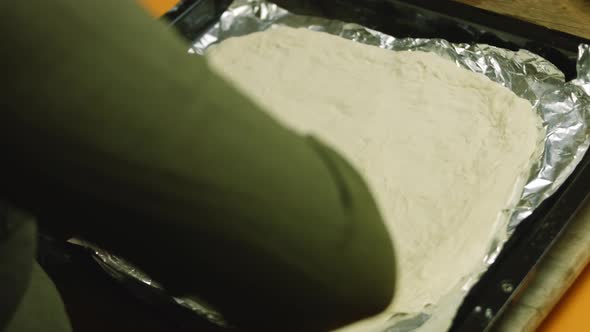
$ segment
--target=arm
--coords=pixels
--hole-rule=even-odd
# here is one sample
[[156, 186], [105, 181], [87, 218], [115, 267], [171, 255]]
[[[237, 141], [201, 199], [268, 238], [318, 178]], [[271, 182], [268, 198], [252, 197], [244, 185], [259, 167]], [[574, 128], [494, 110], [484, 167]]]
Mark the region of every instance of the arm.
[[129, 259], [177, 295], [196, 294], [220, 309], [232, 321], [261, 330], [277, 327], [308, 331], [331, 328], [381, 311], [389, 302], [393, 292], [393, 261], [390, 241], [374, 203], [362, 179], [342, 158], [319, 142], [285, 130], [252, 103], [210, 72], [202, 58], [186, 56], [186, 46], [164, 27], [150, 20], [127, 1], [106, 0], [99, 2], [33, 0], [0, 4], [3, 63], [10, 73], [3, 73], [2, 110], [0, 117], [1, 147], [11, 161], [2, 164], [0, 194], [39, 215], [42, 228], [57, 228], [92, 241]]
[[28, 284], [31, 279], [31, 274], [36, 247], [35, 238], [36, 229], [34, 221], [29, 217], [7, 206], [2, 202], [0, 202], [0, 295], [0, 328], [3, 332], [6, 326], [11, 320], [22, 298], [26, 292]]

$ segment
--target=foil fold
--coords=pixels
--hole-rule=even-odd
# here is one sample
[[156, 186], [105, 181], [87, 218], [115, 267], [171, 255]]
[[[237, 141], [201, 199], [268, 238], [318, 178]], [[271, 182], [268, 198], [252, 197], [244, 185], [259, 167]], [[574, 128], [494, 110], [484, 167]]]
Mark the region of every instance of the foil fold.
[[[272, 3], [262, 0], [236, 0], [222, 15], [219, 21], [203, 33], [190, 47], [189, 53], [204, 55], [208, 48], [226, 39], [283, 26], [302, 28], [334, 34], [350, 40], [394, 51], [417, 51], [432, 52], [452, 61], [458, 66], [485, 75], [493, 81], [510, 89], [517, 95], [531, 102], [535, 111], [542, 119], [546, 134], [542, 143], [542, 155], [532, 165], [516, 204], [505, 211], [506, 217], [505, 223], [497, 228], [497, 236], [490, 244], [490, 251], [482, 260], [482, 266], [486, 267], [492, 264], [510, 235], [519, 224], [527, 217], [547, 198], [555, 193], [573, 171], [587, 151], [590, 144], [590, 45], [580, 45], [577, 65], [578, 77], [570, 82], [565, 82], [564, 75], [557, 67], [541, 57], [526, 50], [512, 51], [482, 44], [456, 44], [440, 39], [396, 38], [359, 25], [321, 18], [294, 15]], [[462, 299], [485, 270], [476, 271], [449, 296], [453, 301], [442, 299], [440, 303], [426, 309], [422, 313], [404, 314], [402, 319], [393, 318], [379, 331], [392, 331], [403, 332], [421, 330], [431, 318], [452, 318]], [[81, 240], [82, 245], [92, 248], [99, 263], [116, 278], [131, 279], [162, 290], [160, 285], [131, 264]], [[196, 299], [172, 297], [176, 303], [187, 308], [220, 326], [228, 326], [222, 315]], [[441, 307], [455, 306], [453, 310], [439, 311]]]

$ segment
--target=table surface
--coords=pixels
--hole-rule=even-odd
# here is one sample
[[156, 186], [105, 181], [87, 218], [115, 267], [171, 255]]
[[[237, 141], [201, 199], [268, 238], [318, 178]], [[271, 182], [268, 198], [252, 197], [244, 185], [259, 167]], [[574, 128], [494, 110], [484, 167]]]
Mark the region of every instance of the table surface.
[[528, 21], [551, 28], [590, 39], [590, 1], [586, 0], [485, 0], [458, 0], [458, 1], [484, 9]]
[[[508, 318], [508, 322], [501, 324], [500, 330], [517, 331], [534, 329], [543, 318], [547, 316], [542, 325], [538, 328], [537, 332], [585, 331], [590, 330], [590, 316], [587, 314], [590, 308], [590, 266], [586, 266], [590, 258], [590, 204], [587, 204], [568, 231], [558, 243], [552, 253], [538, 271], [539, 279], [524, 295]], [[590, 0], [456, 0], [470, 5], [501, 14], [511, 16], [551, 28], [590, 39]], [[175, 4], [178, 0], [138, 0], [157, 17]], [[589, 234], [581, 237], [580, 234]], [[554, 305], [553, 311], [549, 312]]]

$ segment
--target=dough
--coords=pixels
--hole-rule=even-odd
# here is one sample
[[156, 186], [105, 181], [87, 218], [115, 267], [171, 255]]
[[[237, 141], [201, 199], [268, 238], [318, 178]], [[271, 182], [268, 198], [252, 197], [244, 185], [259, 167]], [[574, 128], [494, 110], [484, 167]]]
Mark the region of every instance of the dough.
[[480, 270], [499, 221], [506, 221], [505, 209], [510, 208], [520, 191], [542, 134], [540, 118], [535, 114], [530, 103], [482, 75], [458, 67], [453, 63], [434, 54], [421, 52], [394, 52], [354, 42], [325, 33], [281, 27], [225, 41], [212, 49], [206, 55], [211, 66], [236, 85], [282, 123], [302, 133], [312, 133], [336, 148], [364, 175], [373, 192], [392, 236], [398, 259], [398, 280], [396, 294], [388, 315], [394, 312], [420, 312], [427, 304], [433, 304], [473, 273]]

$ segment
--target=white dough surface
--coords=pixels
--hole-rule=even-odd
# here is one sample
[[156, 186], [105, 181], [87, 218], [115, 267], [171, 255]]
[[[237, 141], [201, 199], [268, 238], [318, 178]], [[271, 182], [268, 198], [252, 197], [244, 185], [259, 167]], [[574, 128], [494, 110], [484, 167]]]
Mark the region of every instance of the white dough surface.
[[394, 312], [418, 313], [429, 304], [434, 304], [483, 266], [483, 261], [496, 229], [506, 217], [505, 209], [510, 208], [523, 186], [523, 181], [542, 135], [541, 122], [529, 102], [518, 97], [508, 89], [482, 75], [460, 68], [452, 62], [431, 53], [417, 52], [395, 52], [357, 43], [321, 32], [281, 27], [225, 41], [209, 50], [206, 56], [212, 68], [231, 81], [284, 125], [304, 134], [311, 133], [334, 147], [356, 167], [368, 182], [389, 229], [397, 255], [398, 277], [395, 299], [385, 315], [354, 325], [346, 330], [371, 330]]

